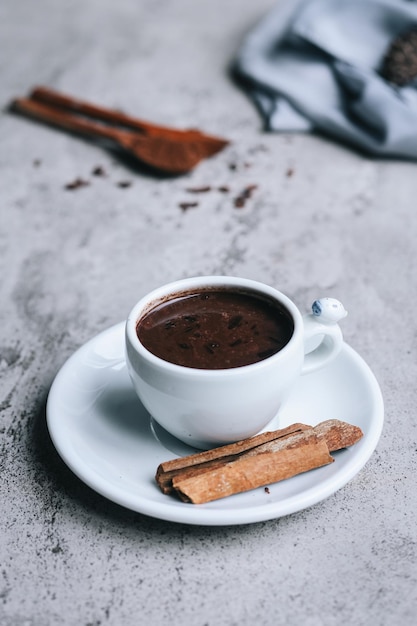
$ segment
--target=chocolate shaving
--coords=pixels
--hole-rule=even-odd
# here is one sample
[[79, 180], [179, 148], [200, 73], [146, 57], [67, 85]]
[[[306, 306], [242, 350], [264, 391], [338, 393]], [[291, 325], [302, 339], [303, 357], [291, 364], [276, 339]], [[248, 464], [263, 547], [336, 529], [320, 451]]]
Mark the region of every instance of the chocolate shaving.
[[130, 181], [119, 181], [117, 184], [118, 187], [121, 188], [128, 188], [132, 186], [132, 182]]
[[188, 209], [197, 207], [199, 203], [197, 202], [181, 202], [180, 204], [179, 202], [179, 207], [184, 211], [188, 210]]
[[245, 205], [247, 200], [252, 197], [254, 191], [257, 189], [258, 185], [253, 184], [244, 188], [240, 194], [235, 198], [234, 204], [236, 208], [243, 208]]
[[96, 166], [92, 171], [92, 175], [98, 177], [105, 177], [108, 175], [102, 166]]
[[90, 182], [85, 180], [81, 178], [76, 178], [75, 180], [65, 185], [65, 189], [70, 190], [75, 190], [90, 185]]

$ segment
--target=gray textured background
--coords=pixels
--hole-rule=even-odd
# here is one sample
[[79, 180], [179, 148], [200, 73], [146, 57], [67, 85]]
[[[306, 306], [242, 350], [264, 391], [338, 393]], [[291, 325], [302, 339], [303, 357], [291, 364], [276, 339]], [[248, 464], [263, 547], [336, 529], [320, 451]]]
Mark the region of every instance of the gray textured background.
[[[416, 394], [417, 301], [416, 290], [416, 163], [372, 160], [317, 136], [263, 135], [256, 110], [228, 76], [228, 66], [245, 34], [273, 3], [269, 0], [170, 0], [63, 0], [3, 0], [0, 6], [0, 70], [1, 82], [0, 155], [1, 212], [0, 351], [1, 450], [0, 623], [5, 626], [182, 624], [188, 626], [300, 626], [415, 624], [417, 594], [416, 547]], [[137, 298], [163, 282], [200, 273], [234, 274], [261, 280], [284, 290], [305, 311], [317, 294], [330, 293], [344, 302], [350, 313], [343, 327], [346, 340], [366, 359], [381, 384], [386, 408], [385, 428], [377, 449], [364, 469], [344, 488], [324, 502], [290, 517], [246, 526], [207, 528], [167, 523], [127, 511], [96, 495], [66, 468], [51, 445], [45, 424], [45, 401], [50, 384], [62, 364], [83, 342], [125, 317]], [[25, 94], [34, 84], [45, 84], [161, 123], [199, 127], [231, 138], [232, 146], [185, 177], [159, 180], [89, 143], [5, 112], [12, 97]], [[199, 207], [183, 212], [178, 203], [191, 200], [187, 186], [229, 185], [229, 195], [214, 191], [198, 197]], [[232, 198], [249, 183], [260, 186], [243, 209], [235, 209]], [[79, 176], [90, 181], [90, 185], [72, 192], [63, 187]], [[99, 164], [109, 173], [105, 179], [90, 175]], [[120, 189], [118, 182], [129, 180], [132, 186]]]

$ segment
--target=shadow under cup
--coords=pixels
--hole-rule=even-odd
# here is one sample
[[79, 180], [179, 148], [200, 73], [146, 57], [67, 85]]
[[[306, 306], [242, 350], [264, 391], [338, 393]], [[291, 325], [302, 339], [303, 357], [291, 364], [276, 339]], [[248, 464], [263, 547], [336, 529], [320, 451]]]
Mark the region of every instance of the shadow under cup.
[[184, 442], [198, 448], [207, 448], [232, 442], [254, 435], [265, 427], [276, 415], [300, 374], [304, 356], [301, 313], [288, 298], [274, 289], [255, 281], [228, 277], [207, 277], [180, 281], [156, 290], [138, 302], [129, 316], [126, 325], [126, 351], [128, 370], [137, 394], [153, 418], [170, 433]]

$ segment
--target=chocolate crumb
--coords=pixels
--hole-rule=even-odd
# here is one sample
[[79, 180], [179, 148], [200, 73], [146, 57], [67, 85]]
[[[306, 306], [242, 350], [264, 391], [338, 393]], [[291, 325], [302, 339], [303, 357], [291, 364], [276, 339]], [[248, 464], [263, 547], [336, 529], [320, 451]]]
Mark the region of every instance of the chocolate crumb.
[[394, 38], [389, 47], [383, 60], [381, 71], [381, 76], [393, 84], [399, 86], [404, 86], [417, 78], [417, 30], [415, 28]]
[[229, 164], [229, 168], [232, 172], [233, 171], [237, 170], [237, 164], [235, 163], [231, 163]]
[[250, 198], [255, 190], [258, 188], [258, 185], [254, 184], [247, 186], [244, 192], [247, 198]]
[[241, 315], [234, 315], [230, 320], [227, 327], [231, 330], [241, 325], [243, 318], [243, 316]]
[[265, 487], [264, 489], [265, 493], [270, 494], [270, 491], [268, 487]]
[[227, 186], [226, 185], [218, 187], [218, 190], [223, 193], [228, 193], [230, 190], [231, 189]]
[[294, 169], [292, 168], [288, 168], [286, 172], [286, 176], [289, 178], [293, 176], [294, 174]]
[[119, 181], [117, 184], [118, 187], [121, 188], [128, 188], [132, 186], [132, 182], [130, 181]]
[[81, 178], [76, 178], [75, 180], [65, 185], [65, 189], [70, 190], [74, 190], [78, 189], [82, 187], [89, 186], [90, 182], [85, 180]]
[[247, 199], [251, 198], [252, 194], [256, 190], [258, 186], [253, 184], [244, 188], [240, 194], [235, 198], [234, 204], [236, 208], [243, 208], [245, 205]]
[[187, 188], [186, 191], [190, 193], [205, 193], [210, 191], [211, 190], [211, 186], [207, 185], [209, 186], [196, 187], [192, 188]]
[[94, 176], [101, 177], [105, 177], [108, 175], [102, 166], [97, 166], [92, 170], [92, 175]]
[[198, 202], [181, 202], [183, 203], [179, 203], [179, 207], [184, 211], [188, 210], [188, 209], [197, 207], [198, 206]]

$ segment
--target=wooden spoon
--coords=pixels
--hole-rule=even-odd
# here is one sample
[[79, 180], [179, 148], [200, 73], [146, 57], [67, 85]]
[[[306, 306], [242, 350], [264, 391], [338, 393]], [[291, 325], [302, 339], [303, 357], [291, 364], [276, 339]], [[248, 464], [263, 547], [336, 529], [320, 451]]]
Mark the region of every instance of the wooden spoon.
[[207, 156], [204, 146], [197, 138], [192, 141], [183, 141], [161, 134], [149, 135], [123, 130], [97, 123], [91, 121], [30, 99], [18, 98], [12, 104], [12, 109], [18, 112], [60, 128], [89, 137], [102, 138], [110, 140], [123, 150], [143, 163], [167, 174], [182, 174], [188, 172]]

